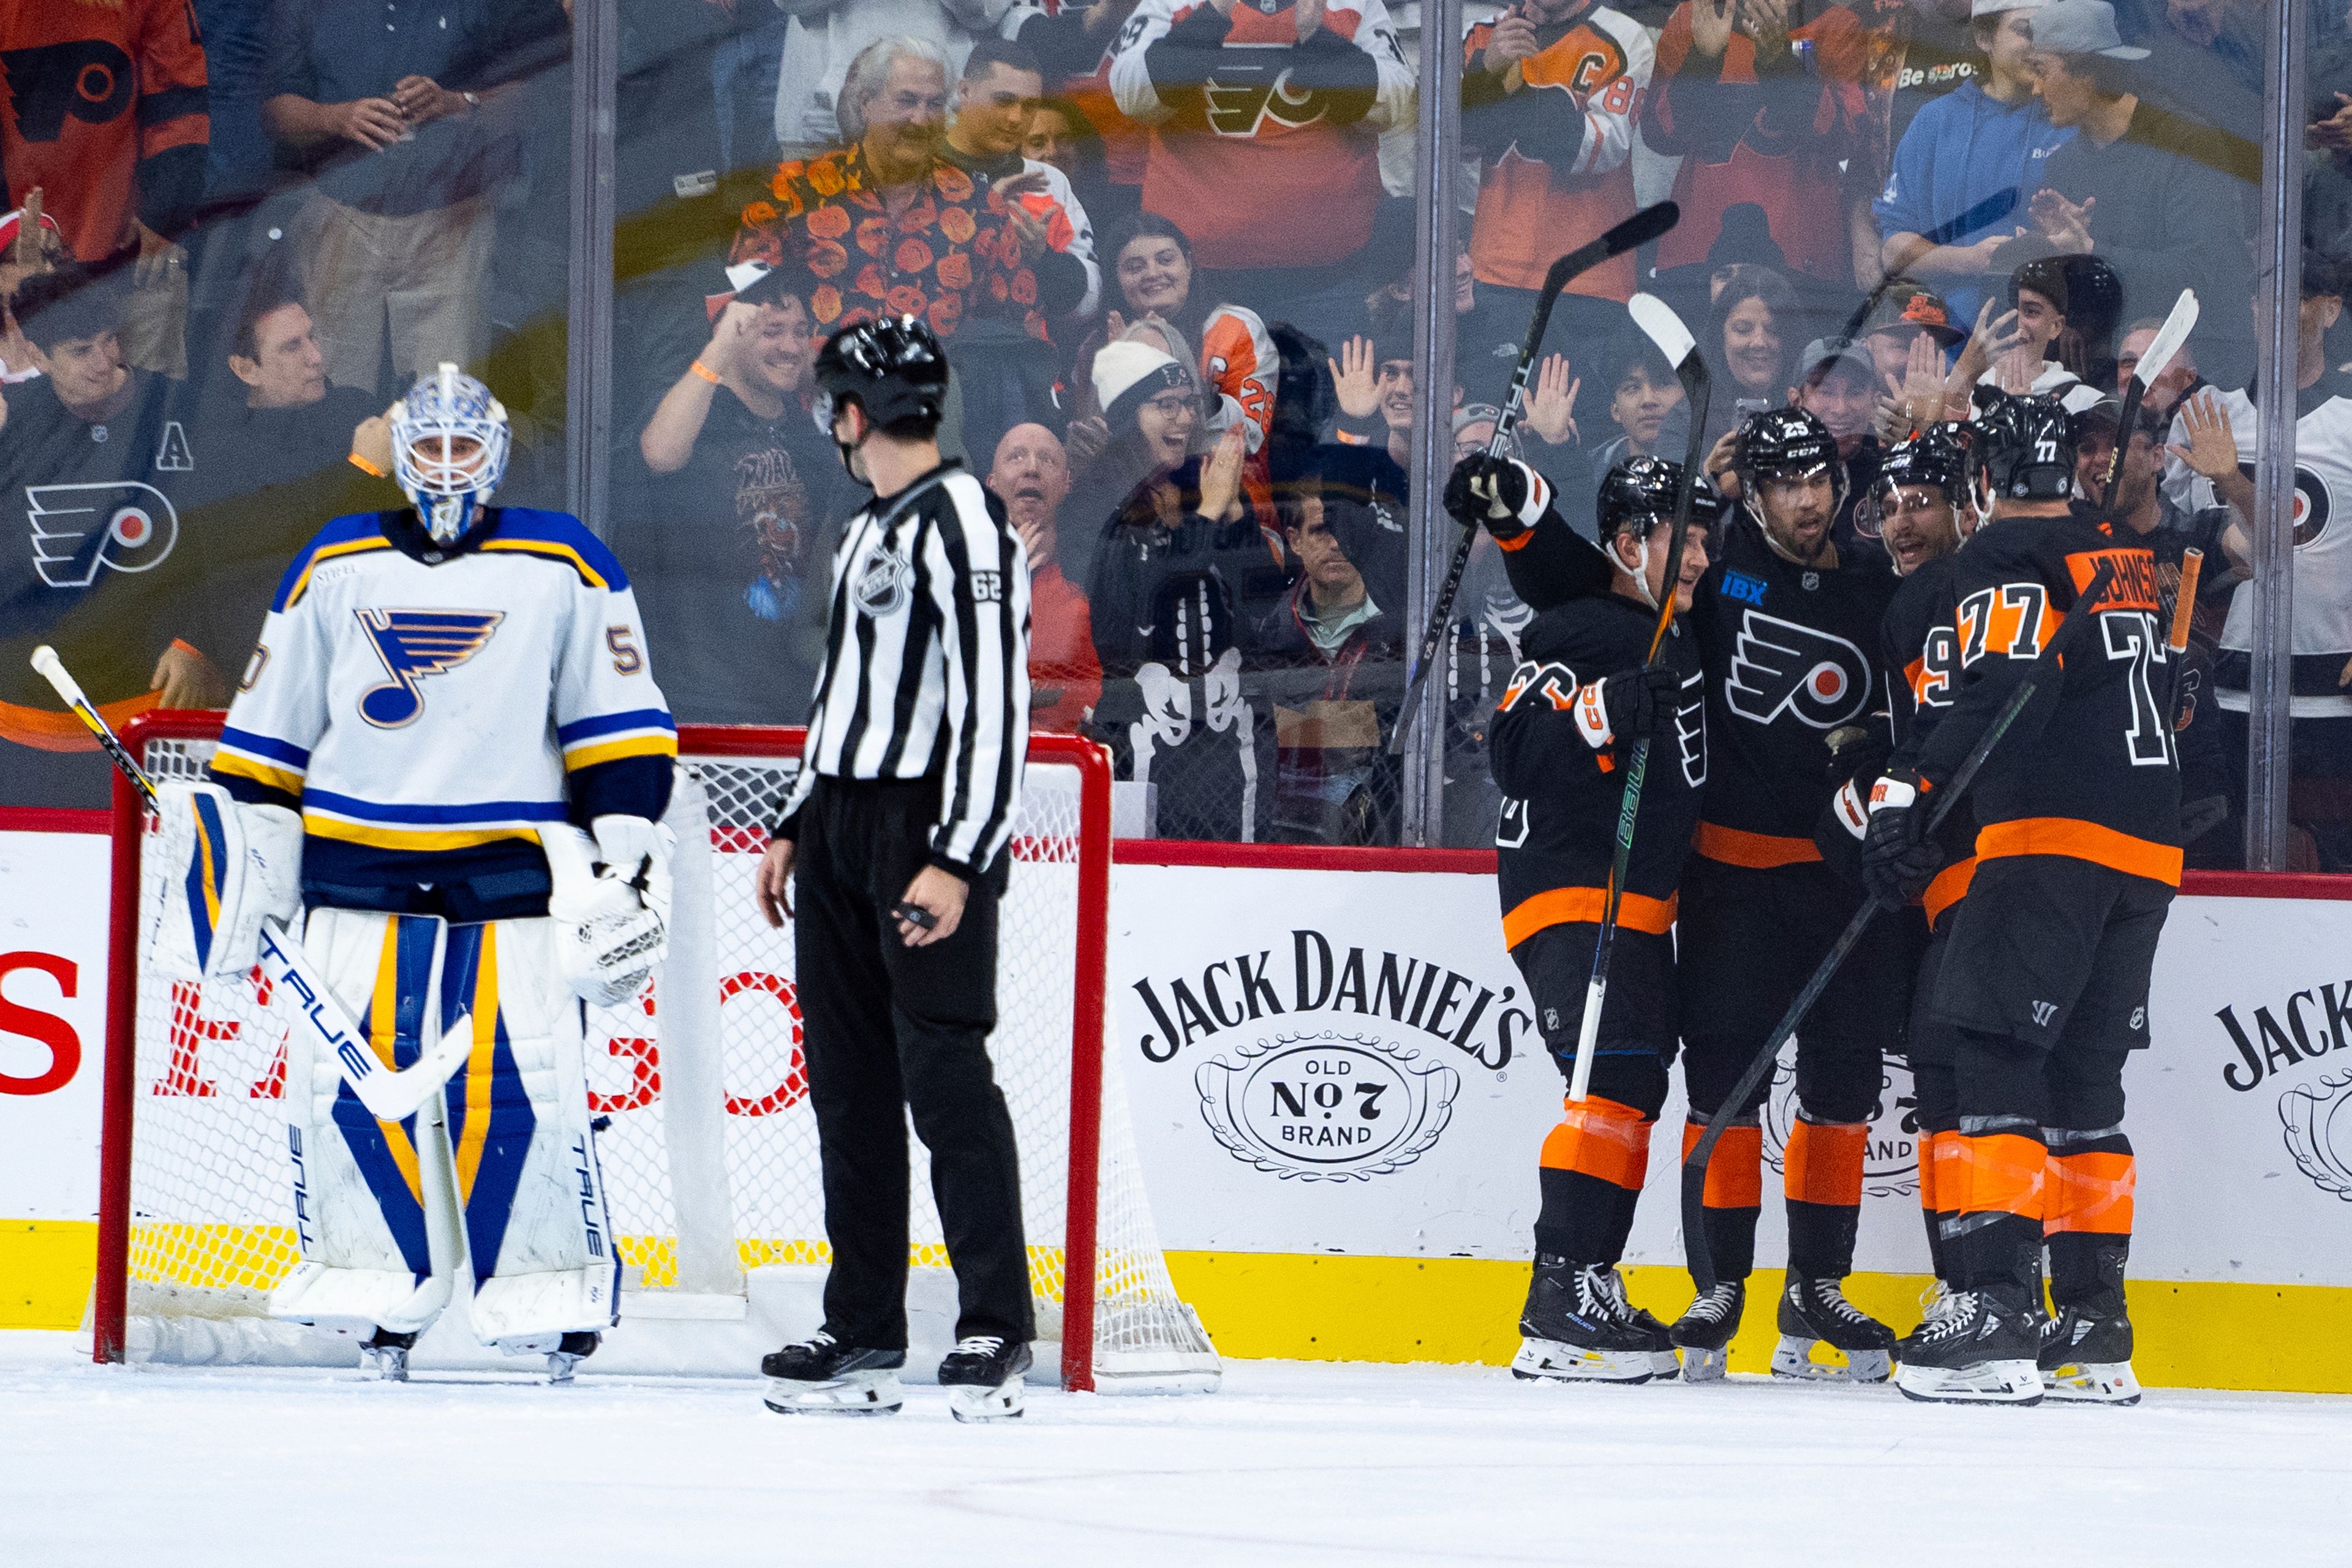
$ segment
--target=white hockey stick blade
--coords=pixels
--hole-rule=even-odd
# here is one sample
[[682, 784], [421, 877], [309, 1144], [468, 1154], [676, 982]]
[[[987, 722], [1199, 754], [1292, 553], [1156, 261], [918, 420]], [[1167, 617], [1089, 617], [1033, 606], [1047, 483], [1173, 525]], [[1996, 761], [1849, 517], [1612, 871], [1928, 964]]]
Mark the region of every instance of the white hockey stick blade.
[[1677, 314], [1659, 298], [1646, 293], [1634, 293], [1626, 307], [1636, 324], [1661, 352], [1670, 366], [1680, 367], [1685, 357], [1696, 351], [1695, 340]]
[[2134, 375], [2145, 386], [2151, 387], [2179, 351], [2199, 320], [2200, 304], [2192, 289], [2184, 288], [2164, 322], [2141, 355]]
[[297, 1020], [293, 1027], [307, 1032], [318, 1048], [331, 1060], [365, 1109], [380, 1121], [397, 1122], [413, 1115], [441, 1088], [471, 1050], [471, 1018], [463, 1017], [443, 1031], [436, 1047], [406, 1069], [395, 1070], [384, 1067], [286, 927], [265, 919], [259, 931], [259, 967], [273, 988], [282, 988], [282, 1003]]

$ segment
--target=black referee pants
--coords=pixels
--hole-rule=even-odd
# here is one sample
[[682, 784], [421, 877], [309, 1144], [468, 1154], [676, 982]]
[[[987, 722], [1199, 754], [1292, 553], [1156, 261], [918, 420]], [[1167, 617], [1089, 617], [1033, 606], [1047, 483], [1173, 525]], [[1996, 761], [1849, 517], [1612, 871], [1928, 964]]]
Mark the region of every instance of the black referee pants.
[[959, 1289], [958, 1337], [984, 1334], [1026, 1342], [1034, 1328], [1014, 1132], [984, 1047], [994, 1024], [998, 915], [1005, 863], [972, 887], [955, 934], [921, 949], [904, 946], [889, 912], [923, 866], [940, 801], [938, 782], [857, 783], [821, 779], [801, 814], [795, 861], [795, 962], [810, 1097], [818, 1129], [826, 1226], [833, 1256], [824, 1292], [825, 1330], [845, 1345], [887, 1350], [905, 1348], [909, 1189], [908, 1113], [929, 1153], [933, 1193]]

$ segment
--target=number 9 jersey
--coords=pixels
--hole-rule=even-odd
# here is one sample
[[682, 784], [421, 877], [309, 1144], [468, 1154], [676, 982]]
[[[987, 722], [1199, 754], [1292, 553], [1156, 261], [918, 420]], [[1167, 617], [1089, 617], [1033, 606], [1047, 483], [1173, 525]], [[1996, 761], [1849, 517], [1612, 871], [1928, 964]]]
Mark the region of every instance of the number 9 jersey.
[[635, 598], [617, 558], [569, 514], [494, 507], [457, 541], [436, 543], [407, 510], [352, 515], [332, 521], [296, 556], [282, 580], [223, 731], [212, 775], [241, 801], [294, 809], [303, 821], [302, 885], [306, 905], [441, 914], [458, 922], [544, 915], [550, 879], [538, 835], [542, 826], [614, 815], [660, 820], [667, 802], [677, 746], [675, 724], [652, 674]]

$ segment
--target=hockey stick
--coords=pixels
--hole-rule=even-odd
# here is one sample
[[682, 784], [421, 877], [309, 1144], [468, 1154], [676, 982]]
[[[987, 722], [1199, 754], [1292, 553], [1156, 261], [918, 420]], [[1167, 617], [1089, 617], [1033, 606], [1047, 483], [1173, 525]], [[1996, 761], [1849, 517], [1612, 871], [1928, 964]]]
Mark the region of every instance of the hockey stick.
[[2163, 712], [2168, 734], [2176, 731], [2182, 668], [2189, 642], [2201, 567], [2202, 551], [2190, 546], [2183, 551], [2167, 642], [2169, 665]]
[[[1713, 1114], [1683, 1168], [1682, 1214], [1687, 1267], [1702, 1297], [1717, 1286], [1706, 1230], [1704, 1194], [1707, 1164], [1724, 1131], [1776, 1062], [1780, 1052], [1859, 941], [1882, 906], [1875, 897], [1867, 897], [1776, 1026], [1764, 1047]], [[2074, 608], [2041, 652], [1944, 790], [1930, 814], [1923, 837], [1933, 837], [1996, 746], [2036, 693], [2041, 683], [2095, 617], [2091, 612], [2115, 576], [2113, 562], [2102, 562], [2087, 584]]]
[[2115, 521], [2117, 480], [2144, 393], [2168, 365], [2197, 322], [2200, 306], [2192, 289], [2183, 289], [2157, 333], [2141, 356], [2126, 388], [2106, 475], [2101, 513], [2105, 520]]
[[[1673, 201], [1664, 201], [1637, 212], [1591, 243], [1557, 259], [1547, 271], [1511, 380], [1507, 396], [1486, 450], [1490, 458], [1502, 458], [1522, 412], [1526, 389], [1558, 298], [1572, 279], [1664, 234], [1679, 221], [1679, 208]], [[1401, 754], [1424, 688], [1440, 652], [1476, 534], [1475, 528], [1465, 528], [1429, 617], [1388, 748], [1390, 755]]]
[[[472, 1049], [470, 1020], [463, 1015], [444, 1031], [436, 1047], [404, 1070], [387, 1068], [368, 1046], [362, 1033], [284, 924], [264, 918], [258, 929], [259, 964], [266, 984], [299, 999], [291, 1010], [303, 1022], [317, 1049], [331, 1058], [368, 1112], [381, 1121], [396, 1122], [409, 1118], [436, 1092]], [[151, 811], [160, 808], [154, 779], [127, 750], [48, 645], [34, 650], [30, 661], [90, 731], [118, 770], [138, 789]]]
[[[1673, 366], [1685, 393], [1690, 421], [1685, 466], [1676, 492], [1657, 623], [1645, 663], [1654, 665], [1673, 623], [1696, 479], [1706, 443], [1706, 424], [1711, 390], [1709, 373], [1691, 334], [1672, 310], [1654, 296], [1638, 292], [1627, 302], [1630, 315]], [[1652, 744], [1646, 732], [1636, 739], [1627, 763], [1612, 861], [1580, 1030], [1568, 1098], [1580, 1103], [1587, 1098], [1633, 836]]]

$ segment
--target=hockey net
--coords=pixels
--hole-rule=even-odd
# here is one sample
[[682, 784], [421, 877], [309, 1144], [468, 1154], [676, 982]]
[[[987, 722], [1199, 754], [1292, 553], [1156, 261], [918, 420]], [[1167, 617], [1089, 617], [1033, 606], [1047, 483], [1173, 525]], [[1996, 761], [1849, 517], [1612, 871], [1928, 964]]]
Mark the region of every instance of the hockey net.
[[[725, 1350], [662, 1358], [679, 1370], [746, 1370], [724, 1326], [773, 1279], [815, 1276], [827, 1259], [815, 1130], [803, 1060], [791, 933], [767, 927], [751, 892], [769, 817], [797, 767], [797, 730], [686, 726], [670, 824], [679, 836], [670, 961], [641, 997], [587, 1016], [588, 1079], [608, 1204], [625, 1268], [618, 1342], [646, 1321]], [[268, 1292], [297, 1263], [283, 1101], [287, 1032], [255, 978], [201, 986], [166, 977], [148, 961], [169, 868], [154, 862], [154, 825], [127, 786], [117, 791], [111, 1014], [94, 1347], [99, 1359], [299, 1362], [326, 1338], [267, 1317]], [[1109, 837], [1108, 765], [1098, 750], [1063, 737], [1033, 737], [1000, 931], [999, 1021], [990, 1050], [1016, 1131], [1040, 1341], [1059, 1341], [1066, 1387], [1191, 1391], [1214, 1386], [1219, 1363], [1203, 1329], [1175, 1291], [1158, 1244], [1114, 1056], [1102, 1048]], [[158, 780], [196, 776], [209, 760], [218, 721], [178, 714], [138, 721], [126, 740]], [[913, 1297], [944, 1298], [948, 1262], [922, 1146], [910, 1129]]]

